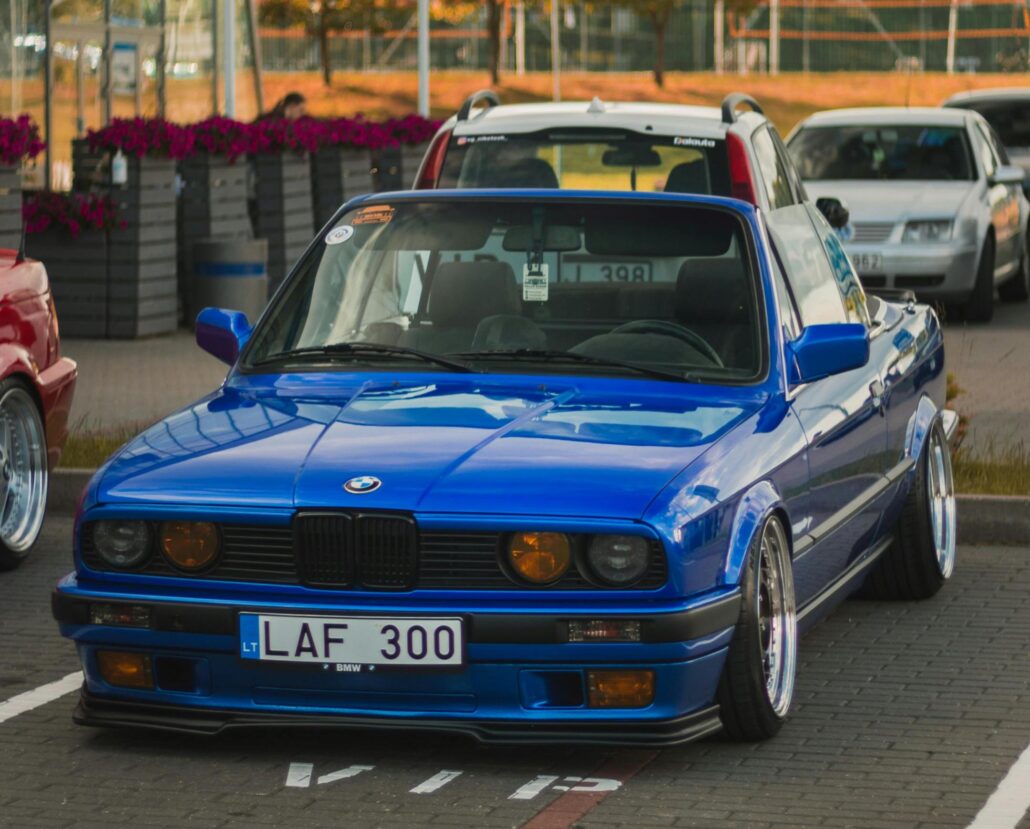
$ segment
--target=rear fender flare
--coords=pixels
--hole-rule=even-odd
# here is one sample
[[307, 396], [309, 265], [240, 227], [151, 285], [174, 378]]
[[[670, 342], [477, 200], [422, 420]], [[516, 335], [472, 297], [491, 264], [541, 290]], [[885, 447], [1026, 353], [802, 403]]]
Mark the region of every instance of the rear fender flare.
[[940, 410], [928, 395], [922, 395], [908, 423], [906, 434], [906, 440], [905, 457], [916, 462], [920, 456], [928, 434], [934, 422], [940, 415]]
[[[770, 481], [764, 479], [751, 487], [741, 496], [734, 516], [723, 574], [723, 583], [727, 585], [739, 585], [750, 547], [756, 535], [761, 529], [768, 516], [774, 512], [782, 511], [787, 517], [787, 511], [780, 493]], [[784, 523], [788, 538], [792, 537], [789, 517]]]

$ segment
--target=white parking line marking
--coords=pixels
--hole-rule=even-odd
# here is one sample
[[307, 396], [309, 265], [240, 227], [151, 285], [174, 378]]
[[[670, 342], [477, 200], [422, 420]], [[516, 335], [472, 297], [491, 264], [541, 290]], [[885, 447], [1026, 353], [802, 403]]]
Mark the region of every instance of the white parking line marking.
[[312, 763], [303, 763], [291, 762], [289, 767], [285, 785], [288, 787], [309, 787], [314, 766]]
[[442, 770], [411, 789], [409, 793], [420, 794], [426, 794], [434, 792], [441, 788], [462, 774], [463, 772], [459, 770]]
[[63, 678], [20, 694], [0, 703], [0, 724], [20, 714], [25, 713], [61, 697], [79, 688], [83, 680], [83, 672], [79, 671], [68, 675]]
[[559, 780], [559, 776], [539, 775], [522, 786], [511, 795], [510, 794], [509, 799], [520, 800], [530, 800], [534, 798], [552, 784]]
[[1027, 746], [969, 826], [969, 829], [1014, 829], [1030, 809], [1030, 746]]
[[353, 777], [365, 771], [370, 771], [374, 769], [374, 766], [354, 765], [318, 777], [317, 784], [322, 785]]

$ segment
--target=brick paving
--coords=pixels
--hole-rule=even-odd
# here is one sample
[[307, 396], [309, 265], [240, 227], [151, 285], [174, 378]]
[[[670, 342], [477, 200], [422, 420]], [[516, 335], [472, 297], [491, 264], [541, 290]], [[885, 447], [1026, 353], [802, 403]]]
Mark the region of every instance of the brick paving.
[[[225, 366], [196, 347], [191, 331], [179, 331], [175, 335], [132, 341], [66, 339], [63, 343], [64, 353], [79, 361], [80, 377], [76, 392], [71, 421], [76, 429], [116, 430], [149, 424], [210, 392], [224, 380]], [[1030, 305], [997, 304], [995, 320], [989, 325], [967, 325], [960, 323], [946, 326], [947, 364], [967, 393], [957, 400], [957, 409], [971, 417], [967, 445], [976, 450], [1021, 443], [1030, 450], [1030, 373], [1027, 356], [1030, 352]]]
[[[923, 827], [965, 826], [971, 821], [1030, 738], [1030, 550], [962, 548], [954, 580], [935, 599], [920, 604], [848, 601], [803, 640], [796, 711], [776, 739], [759, 745], [733, 744], [718, 738], [659, 752], [638, 774], [588, 812], [577, 826], [600, 827]], [[551, 788], [530, 801], [510, 800], [510, 794], [538, 774], [585, 777], [625, 755], [617, 750], [573, 747], [523, 748], [480, 747], [458, 738], [344, 732], [238, 732], [211, 739], [75, 727], [70, 720], [73, 694], [0, 724], [0, 827], [76, 827], [149, 826], [174, 827], [352, 826], [369, 827], [518, 827], [561, 795]], [[36, 552], [20, 571], [0, 575], [0, 700], [65, 675], [78, 667], [71, 647], [58, 636], [49, 615], [48, 594], [55, 579], [69, 567], [70, 519], [51, 518]], [[284, 786], [290, 762], [313, 763], [316, 777], [356, 764], [375, 767], [347, 779], [301, 788]], [[432, 794], [414, 795], [408, 790], [445, 768], [464, 773]]]

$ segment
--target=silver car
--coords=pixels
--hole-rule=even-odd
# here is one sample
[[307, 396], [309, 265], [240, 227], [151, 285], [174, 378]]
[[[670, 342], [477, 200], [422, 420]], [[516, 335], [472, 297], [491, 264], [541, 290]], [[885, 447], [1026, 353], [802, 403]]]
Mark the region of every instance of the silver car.
[[[1030, 87], [974, 90], [955, 94], [944, 102], [941, 106], [974, 110], [985, 118], [1003, 145], [1012, 163], [1020, 166], [1030, 177]], [[1024, 193], [1030, 192], [1030, 178], [1024, 180]]]
[[1023, 169], [1010, 165], [1004, 149], [983, 117], [971, 110], [920, 108], [869, 108], [819, 112], [799, 124], [788, 139], [789, 149], [811, 199], [832, 195], [843, 199], [850, 211], [850, 221], [839, 231], [848, 254], [868, 289], [912, 289], [922, 298], [941, 300], [959, 307], [968, 321], [987, 321], [992, 317], [995, 287], [1005, 301], [1026, 301], [1030, 293], [1030, 265], [1027, 254], [1027, 220], [1030, 207], [1022, 191]]

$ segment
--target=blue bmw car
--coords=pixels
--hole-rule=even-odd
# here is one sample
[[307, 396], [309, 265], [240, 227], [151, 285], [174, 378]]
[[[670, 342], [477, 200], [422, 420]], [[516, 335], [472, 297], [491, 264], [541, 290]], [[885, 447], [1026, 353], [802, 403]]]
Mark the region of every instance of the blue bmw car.
[[208, 308], [197, 318], [197, 343], [232, 367], [222, 387], [132, 439], [96, 473], [83, 497], [74, 532], [74, 569], [53, 592], [53, 609], [62, 634], [75, 642], [85, 675], [76, 722], [206, 733], [265, 724], [457, 731], [483, 740], [668, 744], [723, 730], [734, 739], [759, 740], [775, 735], [792, 708], [800, 633], [855, 589], [880, 598], [919, 599], [934, 595], [955, 566], [955, 503], [947, 440], [955, 417], [944, 409], [945, 371], [941, 329], [931, 308], [866, 296], [833, 232], [815, 209], [801, 202], [764, 213], [739, 200], [685, 195], [483, 190], [384, 194], [351, 202], [323, 229], [253, 328], [240, 312]]

